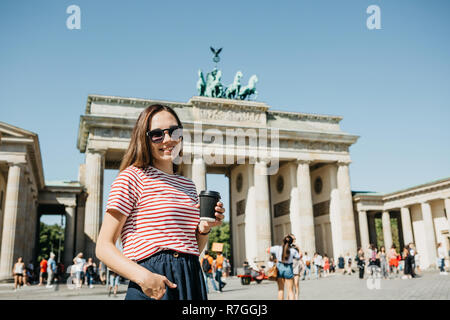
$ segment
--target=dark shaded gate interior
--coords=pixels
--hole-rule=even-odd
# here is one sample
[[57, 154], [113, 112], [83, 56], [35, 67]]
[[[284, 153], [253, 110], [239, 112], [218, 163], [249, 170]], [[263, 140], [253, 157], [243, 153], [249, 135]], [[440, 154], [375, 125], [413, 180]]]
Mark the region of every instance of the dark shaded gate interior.
[[[377, 232], [376, 226], [382, 225], [381, 218], [382, 220], [382, 212], [368, 212], [369, 241], [372, 245], [373, 244], [378, 248], [384, 245], [384, 241], [383, 230], [379, 227]], [[403, 236], [402, 224], [400, 211], [390, 211], [391, 229], [393, 244], [397, 244], [396, 245], [398, 253], [405, 246]], [[393, 225], [396, 226], [398, 227], [394, 229]], [[390, 248], [386, 248], [387, 252]]]

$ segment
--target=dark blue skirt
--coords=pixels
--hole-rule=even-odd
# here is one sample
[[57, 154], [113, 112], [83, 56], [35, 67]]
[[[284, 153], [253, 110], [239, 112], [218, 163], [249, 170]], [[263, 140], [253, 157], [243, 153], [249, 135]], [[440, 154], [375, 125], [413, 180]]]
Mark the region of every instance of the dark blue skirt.
[[[207, 300], [207, 292], [198, 256], [191, 254], [187, 254], [170, 250], [164, 250], [138, 262], [138, 264], [144, 267], [153, 273], [156, 273], [165, 276], [168, 280], [177, 285], [174, 289], [166, 287], [166, 291], [161, 300]], [[144, 294], [140, 286], [130, 280], [125, 300], [155, 300]]]

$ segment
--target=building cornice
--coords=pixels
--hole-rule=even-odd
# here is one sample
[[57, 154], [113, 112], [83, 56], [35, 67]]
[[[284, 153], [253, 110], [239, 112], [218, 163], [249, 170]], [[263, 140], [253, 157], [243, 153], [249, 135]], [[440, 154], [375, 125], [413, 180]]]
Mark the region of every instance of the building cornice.
[[372, 204], [376, 202], [384, 207], [391, 208], [394, 204], [403, 203], [407, 206], [409, 201], [402, 201], [411, 198], [419, 199], [416, 201], [411, 201], [414, 203], [419, 203], [425, 201], [431, 201], [435, 200], [435, 196], [429, 199], [422, 197], [435, 192], [448, 190], [448, 195], [450, 195], [450, 178], [443, 179], [416, 186], [387, 194], [355, 194], [353, 197], [353, 201], [357, 203], [364, 205]]

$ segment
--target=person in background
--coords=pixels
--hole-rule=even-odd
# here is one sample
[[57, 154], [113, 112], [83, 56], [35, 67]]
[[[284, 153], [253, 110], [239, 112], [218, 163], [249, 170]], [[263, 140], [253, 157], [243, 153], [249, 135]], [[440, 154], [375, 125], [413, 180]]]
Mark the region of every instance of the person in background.
[[299, 296], [299, 280], [302, 269], [302, 254], [297, 244], [296, 243], [296, 238], [292, 233], [288, 235], [293, 239], [293, 244], [289, 247], [292, 248], [296, 249], [299, 254], [299, 258], [297, 259], [293, 258], [293, 264], [294, 284], [294, 288], [293, 286], [294, 292], [294, 300], [298, 300]]
[[291, 247], [293, 243], [293, 239], [290, 235], [286, 235], [283, 239], [282, 245], [276, 245], [268, 248], [267, 252], [270, 254], [275, 254], [277, 261], [277, 265], [278, 273], [277, 277], [278, 293], [278, 300], [284, 300], [284, 294], [285, 284], [287, 287], [287, 296], [288, 300], [294, 300], [294, 290], [293, 292], [294, 280], [293, 282], [294, 275], [292, 266], [293, 264], [293, 259], [299, 259], [300, 257], [299, 253], [296, 249]]
[[44, 285], [44, 278], [46, 281], [47, 277], [47, 267], [48, 263], [46, 259], [44, 258], [43, 258], [40, 263], [39, 283], [39, 287], [40, 286]]
[[54, 261], [55, 255], [52, 251], [52, 253], [50, 253], [50, 257], [47, 264], [47, 272], [48, 276], [47, 279], [47, 283], [46, 288], [51, 288], [53, 287], [52, 284], [54, 278], [57, 272], [57, 267], [55, 259]]
[[96, 269], [96, 265], [92, 258], [88, 258], [88, 262], [85, 265], [85, 272], [87, 280], [86, 283], [89, 287], [90, 288], [94, 288], [93, 283], [95, 277]]
[[274, 254], [270, 254], [269, 259], [266, 264], [267, 264], [267, 270], [268, 270], [273, 267], [276, 263], [276, 258]]
[[409, 243], [409, 247], [411, 259], [412, 277], [415, 277], [415, 271], [416, 267], [415, 262], [415, 255], [416, 251], [414, 243], [410, 242], [412, 243]]
[[345, 257], [345, 263], [346, 265], [344, 273], [344, 274], [348, 273], [346, 274], [353, 275], [351, 274], [355, 271], [352, 268], [352, 258], [348, 252]]
[[358, 251], [356, 260], [359, 271], [359, 279], [364, 279], [365, 261], [364, 252], [361, 247]]
[[25, 268], [23, 276], [24, 278], [24, 285], [26, 286], [30, 286], [34, 276], [34, 266], [31, 260], [28, 265]]
[[222, 252], [217, 252], [217, 256], [215, 260], [213, 262], [213, 268], [215, 271], [215, 278], [219, 285], [219, 291], [221, 292], [223, 291], [223, 287], [227, 284], [223, 282], [222, 283], [223, 268], [224, 258], [222, 254]]
[[13, 272], [14, 282], [14, 291], [16, 291], [18, 287], [20, 288], [23, 284], [23, 274], [25, 270], [25, 265], [22, 260], [22, 257], [19, 257], [17, 262], [14, 264], [12, 272]]
[[225, 257], [224, 256], [223, 267], [223, 282], [226, 282], [226, 278], [227, 279], [229, 275], [229, 270], [228, 272], [229, 266], [229, 259]]
[[120, 280], [120, 276], [116, 273], [109, 269], [109, 281], [108, 296], [112, 295], [111, 294], [111, 290], [113, 290], [114, 297], [116, 297]]
[[421, 274], [422, 270], [421, 272], [420, 263], [420, 255], [418, 251], [416, 251], [415, 254], [414, 258], [414, 262], [416, 267], [416, 269], [418, 272], [418, 274]]
[[214, 260], [212, 256], [209, 255], [209, 251], [205, 249], [205, 252], [204, 257], [200, 260], [200, 264], [202, 268], [205, 278], [205, 282], [207, 293], [209, 293], [208, 280], [209, 278], [211, 281], [215, 292], [219, 292], [213, 276], [213, 264]]
[[336, 269], [336, 264], [335, 266], [334, 258], [331, 258], [330, 256], [330, 273], [335, 273]]
[[65, 268], [64, 263], [61, 262], [57, 264], [56, 278], [58, 279], [58, 283], [62, 283], [64, 281], [64, 277], [66, 270], [66, 266]]
[[330, 262], [328, 257], [326, 253], [325, 255], [324, 253], [323, 264], [324, 277], [327, 277], [328, 276], [330, 272], [329, 273], [330, 269]]
[[441, 275], [445, 275], [449, 274], [445, 271], [445, 250], [441, 242], [439, 242], [437, 251], [438, 253], [439, 265], [440, 273]]
[[338, 258], [338, 267], [339, 269], [341, 274], [345, 274], [345, 260], [341, 253], [340, 256]]
[[409, 245], [407, 245], [403, 250], [402, 259], [403, 257], [404, 265], [404, 277], [403, 275], [402, 279], [411, 279], [412, 277], [412, 265], [411, 261], [412, 257], [410, 251]]
[[387, 255], [384, 247], [383, 245], [380, 249], [379, 256], [380, 260], [381, 274], [384, 279], [388, 279], [389, 277], [389, 272], [388, 274], [389, 267]]
[[313, 261], [315, 274], [315, 279], [319, 279], [320, 275], [321, 277], [321, 273], [323, 266], [323, 259], [320, 253], [316, 252], [314, 255]]
[[390, 275], [395, 274], [397, 278], [399, 271], [398, 269], [399, 265], [399, 260], [400, 256], [399, 255], [396, 251], [396, 247], [394, 243], [391, 247], [388, 255], [389, 261]]
[[102, 285], [105, 285], [106, 281], [106, 266], [101, 260], [99, 263], [99, 275], [100, 281]]
[[77, 254], [77, 255], [73, 260], [74, 264], [73, 267], [75, 270], [76, 277], [77, 283], [76, 288], [80, 289], [82, 287], [82, 283], [84, 278], [84, 266], [86, 262], [86, 261], [83, 257], [83, 253], [81, 252]]
[[306, 279], [306, 275], [308, 275], [308, 278], [311, 279], [311, 258], [309, 257], [307, 252], [305, 252], [302, 258], [302, 259], [304, 266], [303, 276], [302, 280], [304, 280]]
[[231, 273], [231, 268], [232, 268], [229, 258], [226, 259], [227, 263], [227, 266], [226, 271], [227, 277], [230, 277]]
[[371, 244], [370, 246], [369, 255], [368, 260], [369, 258], [368, 270], [371, 275], [373, 275], [377, 267], [377, 249], [374, 244]]

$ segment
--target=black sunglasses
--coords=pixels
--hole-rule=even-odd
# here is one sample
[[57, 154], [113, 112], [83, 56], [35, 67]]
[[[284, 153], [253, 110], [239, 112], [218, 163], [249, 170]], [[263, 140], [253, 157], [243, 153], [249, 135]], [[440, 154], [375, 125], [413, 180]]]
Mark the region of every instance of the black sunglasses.
[[170, 136], [172, 140], [177, 140], [181, 138], [182, 138], [182, 131], [183, 127], [181, 126], [171, 126], [170, 128], [162, 129], [156, 129], [149, 131], [146, 132], [146, 135], [151, 138], [149, 139], [154, 143], [160, 143], [164, 141], [165, 133], [165, 131], [168, 131], [169, 135]]

